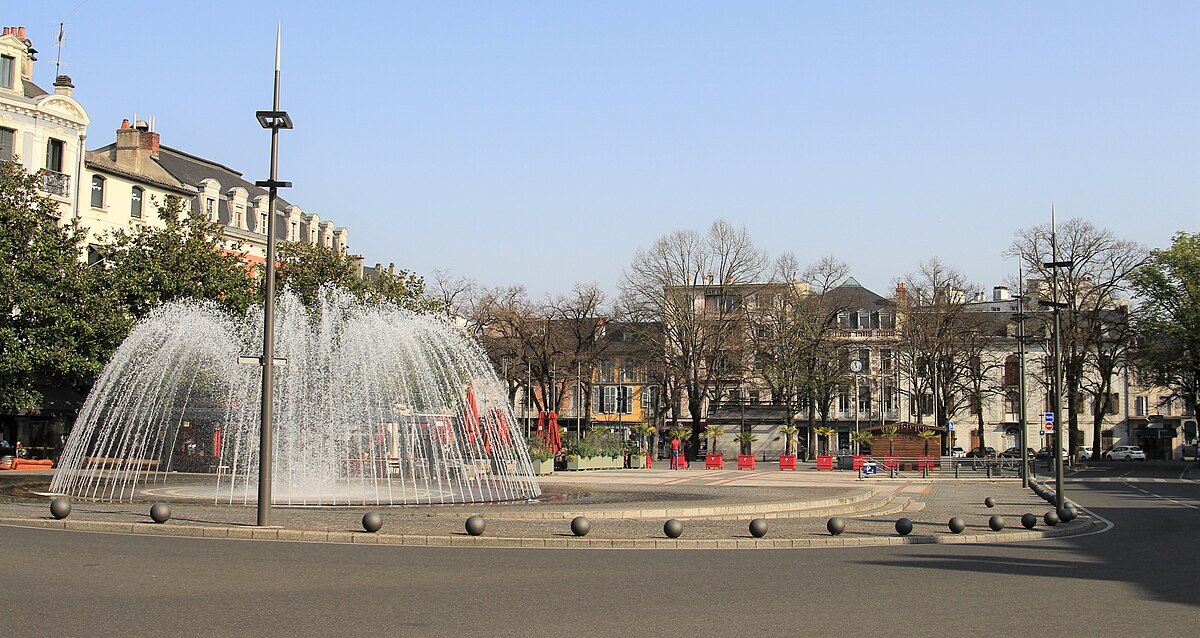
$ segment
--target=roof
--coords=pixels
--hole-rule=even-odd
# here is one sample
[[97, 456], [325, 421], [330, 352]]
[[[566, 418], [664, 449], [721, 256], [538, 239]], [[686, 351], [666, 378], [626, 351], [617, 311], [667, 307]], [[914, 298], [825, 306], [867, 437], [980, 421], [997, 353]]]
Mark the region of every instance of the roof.
[[30, 80], [22, 78], [24, 97], [33, 98], [49, 95], [50, 94]]
[[112, 145], [101, 149], [85, 152], [85, 162], [88, 167], [108, 173], [123, 176], [148, 183], [186, 195], [194, 195], [197, 191], [195, 186], [175, 180], [169, 182], [152, 175], [130, 171], [118, 166], [104, 149], [110, 149]]
[[[241, 173], [215, 162], [166, 146], [160, 146], [158, 159], [158, 163], [183, 183], [197, 185], [205, 179], [214, 179], [220, 183], [223, 191], [236, 187], [244, 188], [252, 199], [261, 195], [267, 195], [268, 191], [244, 179]], [[276, 199], [277, 208], [286, 208], [292, 205], [277, 194]]]
[[851, 277], [842, 285], [830, 291], [838, 296], [839, 305], [846, 307], [869, 311], [893, 307], [894, 303], [890, 300], [885, 298], [862, 286]]

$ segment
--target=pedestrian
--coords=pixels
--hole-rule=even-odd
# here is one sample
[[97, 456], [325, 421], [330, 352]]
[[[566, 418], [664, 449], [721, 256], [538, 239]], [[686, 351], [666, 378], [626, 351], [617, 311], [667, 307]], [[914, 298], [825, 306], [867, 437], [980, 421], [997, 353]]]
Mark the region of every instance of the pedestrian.
[[672, 438], [671, 447], [671, 469], [678, 470], [679, 468], [680, 441], [677, 436]]
[[4, 436], [0, 436], [0, 449], [7, 449], [11, 447], [9, 442]]

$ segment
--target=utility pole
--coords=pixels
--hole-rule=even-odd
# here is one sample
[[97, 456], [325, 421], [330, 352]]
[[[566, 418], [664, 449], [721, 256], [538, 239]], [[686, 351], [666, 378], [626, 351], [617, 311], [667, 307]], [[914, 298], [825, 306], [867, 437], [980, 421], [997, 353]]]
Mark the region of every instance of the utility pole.
[[264, 331], [262, 357], [259, 362], [262, 367], [262, 402], [261, 406], [257, 516], [257, 526], [270, 526], [272, 495], [273, 370], [278, 363], [274, 356], [274, 299], [276, 260], [275, 239], [275, 204], [278, 188], [291, 186], [291, 182], [279, 181], [277, 176], [278, 136], [280, 129], [293, 129], [289, 114], [280, 109], [280, 60], [281, 24], [277, 29], [274, 79], [273, 110], [256, 112], [256, 117], [262, 127], [271, 130], [270, 179], [256, 181], [255, 186], [269, 188], [264, 303]]

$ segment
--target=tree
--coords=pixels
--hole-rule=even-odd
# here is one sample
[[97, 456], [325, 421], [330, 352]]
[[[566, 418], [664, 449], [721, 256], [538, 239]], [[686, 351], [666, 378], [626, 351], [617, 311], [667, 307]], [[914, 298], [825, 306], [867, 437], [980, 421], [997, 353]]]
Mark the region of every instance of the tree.
[[860, 453], [864, 447], [871, 449], [874, 441], [874, 436], [869, 431], [861, 430], [852, 434], [851, 437], [852, 442], [857, 445]]
[[835, 428], [825, 425], [815, 428], [815, 434], [825, 441], [825, 454], [831, 454], [830, 440], [829, 438], [837, 433]]
[[704, 435], [709, 441], [708, 454], [718, 454], [717, 445], [721, 437], [725, 435], [727, 429], [722, 426], [716, 425], [709, 425], [703, 430]]
[[745, 343], [743, 297], [747, 285], [757, 280], [764, 267], [765, 256], [754, 244], [745, 228], [736, 228], [724, 220], [716, 220], [705, 235], [689, 230], [676, 231], [660, 238], [648, 249], [639, 249], [621, 280], [622, 306], [627, 320], [641, 326], [652, 326], [659, 334], [647, 336], [647, 343], [662, 343], [662, 367], [667, 375], [678, 382], [692, 420], [692, 441], [698, 445], [706, 402], [713, 397], [719, 381], [738, 377], [745, 363], [741, 351]]
[[747, 430], [738, 432], [735, 436], [735, 440], [737, 440], [740, 446], [740, 454], [745, 455], [752, 454], [752, 443], [757, 441], [759, 437], [752, 432]]
[[881, 432], [881, 436], [888, 439], [889, 443], [889, 455], [894, 454], [894, 440], [899, 434], [898, 426], [893, 425], [882, 428]]
[[921, 430], [917, 432], [917, 436], [923, 440], [924, 444], [924, 455], [929, 456], [929, 444], [930, 440], [939, 436], [938, 432], [935, 430], [928, 430]]
[[[772, 403], [782, 406], [787, 424], [792, 424], [803, 406], [812, 406], [820, 396], [824, 401], [826, 415], [834, 393], [832, 388], [841, 381], [842, 372], [832, 365], [840, 342], [837, 338], [837, 317], [845, 305], [837, 302], [836, 285], [847, 277], [848, 267], [830, 256], [824, 258], [798, 275], [795, 256], [786, 253], [776, 261], [771, 282], [757, 293], [755, 302], [747, 314], [753, 357], [753, 372], [770, 391]], [[815, 426], [815, 410], [809, 409], [809, 433]]]
[[[361, 301], [372, 304], [389, 303], [417, 312], [436, 312], [442, 310], [441, 300], [425, 298], [424, 279], [406, 270], [397, 270], [392, 263], [385, 269], [379, 264], [373, 269], [364, 272], [358, 259], [334, 248], [303, 242], [282, 242], [277, 248], [276, 290], [281, 291], [286, 287], [298, 296], [305, 305], [312, 306], [317, 302], [321, 288], [333, 286], [348, 291]], [[258, 265], [260, 280], [265, 267]]]
[[19, 409], [35, 407], [43, 400], [36, 387], [39, 382], [68, 383], [84, 394], [124, 335], [120, 324], [114, 323], [115, 300], [95, 278], [97, 271], [80, 262], [81, 246], [86, 230], [74, 227], [60, 227], [57, 204], [39, 191], [40, 177], [28, 174], [15, 160], [0, 163], [0, 305], [0, 408]]
[[[934, 424], [939, 426], [969, 402], [971, 396], [963, 389], [972, 387], [971, 377], [984, 380], [982, 354], [985, 348], [984, 319], [980, 313], [969, 312], [966, 305], [965, 292], [973, 287], [960, 272], [934, 258], [920, 264], [917, 273], [908, 275], [896, 294], [898, 343], [897, 360], [899, 374], [908, 384], [910, 396], [916, 399], [917, 422], [922, 424], [925, 411], [925, 396], [931, 397]], [[984, 436], [980, 409], [980, 437]], [[982, 400], [983, 390], [982, 385], [978, 394]]]
[[[1112, 372], [1118, 359], [1112, 356], [1114, 339], [1124, 339], [1128, 332], [1118, 325], [1126, 320], [1125, 313], [1120, 311], [1130, 278], [1146, 261], [1146, 250], [1135, 242], [1119, 239], [1109, 231], [1097, 228], [1087, 221], [1076, 218], [1065, 222], [1056, 230], [1050, 224], [1019, 230], [1007, 254], [1019, 256], [1032, 277], [1041, 279], [1030, 281], [1032, 290], [1044, 300], [1050, 299], [1056, 270], [1046, 265], [1054, 261], [1053, 245], [1057, 237], [1057, 259], [1060, 264], [1057, 281], [1058, 301], [1066, 305], [1060, 310], [1060, 353], [1053, 353], [1053, 339], [1049, 340], [1047, 351], [1059, 357], [1062, 366], [1064, 409], [1068, 410], [1067, 441], [1070, 457], [1075, 459], [1078, 428], [1078, 415], [1083, 405], [1083, 392], [1089, 390], [1088, 377], [1094, 379], [1089, 389], [1095, 398], [1106, 397], [1111, 393]], [[1093, 419], [1094, 441], [1100, 441], [1103, 413]], [[1097, 401], [1102, 409], [1109, 401]], [[1107, 347], [1109, 355], [1100, 355]]]
[[172, 196], [159, 205], [158, 216], [166, 224], [162, 227], [144, 225], [128, 230], [117, 230], [107, 237], [100, 269], [105, 284], [116, 293], [129, 326], [163, 303], [185, 299], [209, 300], [235, 314], [241, 314], [256, 300], [255, 285], [249, 274], [249, 266], [243, 254], [223, 248], [223, 227], [218, 223], [185, 213], [185, 204], [180, 198]]
[[1131, 283], [1140, 303], [1134, 314], [1134, 322], [1137, 339], [1134, 361], [1144, 380], [1168, 389], [1196, 414], [1200, 414], [1200, 302], [1200, 233], [1179, 232], [1175, 235], [1171, 248], [1153, 251], [1146, 263], [1131, 275]]
[[780, 426], [779, 431], [780, 435], [783, 436], [785, 443], [785, 448], [784, 455], [792, 455], [793, 445], [797, 442], [797, 438], [799, 433], [799, 428], [790, 422]]

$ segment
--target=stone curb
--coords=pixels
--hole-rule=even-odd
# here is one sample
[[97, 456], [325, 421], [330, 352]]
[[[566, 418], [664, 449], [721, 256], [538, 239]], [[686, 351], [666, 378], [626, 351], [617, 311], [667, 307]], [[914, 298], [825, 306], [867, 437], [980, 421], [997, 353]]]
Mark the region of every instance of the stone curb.
[[987, 534], [920, 536], [819, 536], [789, 539], [673, 539], [659, 538], [637, 539], [592, 539], [564, 536], [545, 538], [499, 537], [458, 535], [438, 536], [284, 529], [280, 528], [231, 527], [161, 524], [147, 522], [129, 523], [69, 520], [0, 518], [0, 525], [92, 532], [181, 537], [387, 545], [396, 546], [589, 549], [773, 549], [823, 547], [845, 547], [924, 544], [977, 544], [1035, 540], [1070, 536], [1090, 532], [1103, 524], [1091, 517], [1082, 517], [1081, 522], [1064, 524], [1045, 530], [1004, 531]]

